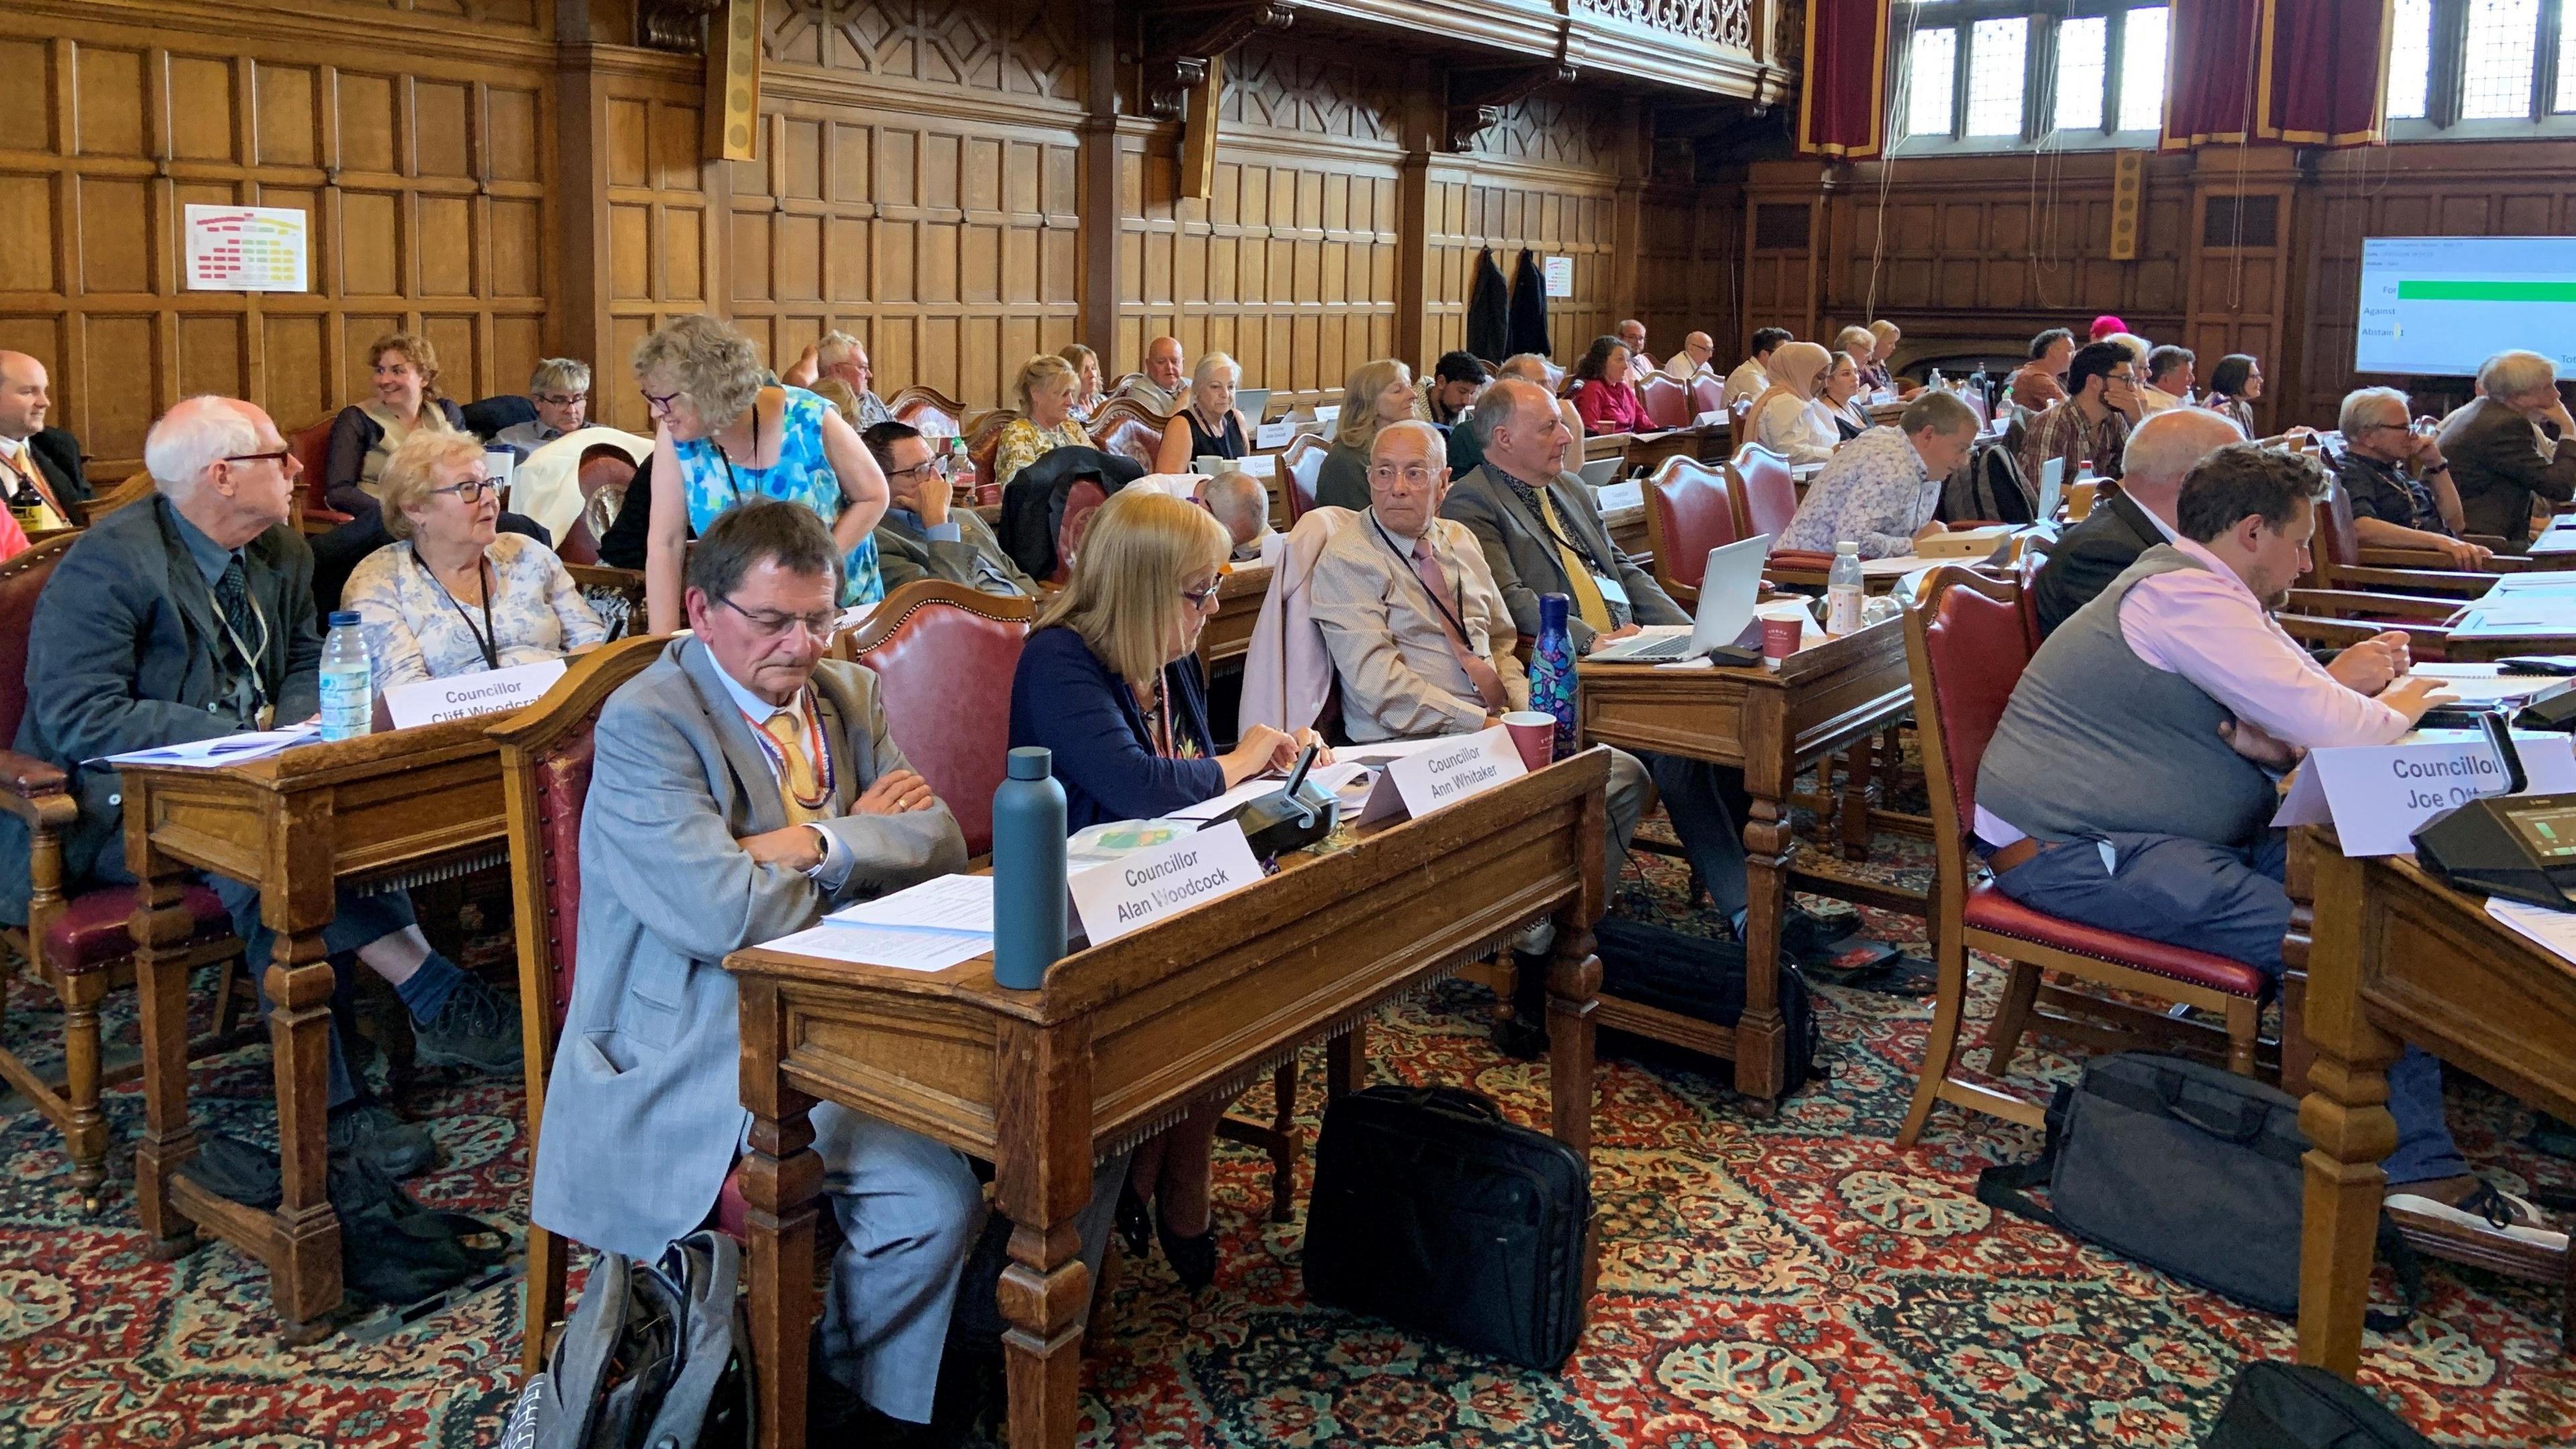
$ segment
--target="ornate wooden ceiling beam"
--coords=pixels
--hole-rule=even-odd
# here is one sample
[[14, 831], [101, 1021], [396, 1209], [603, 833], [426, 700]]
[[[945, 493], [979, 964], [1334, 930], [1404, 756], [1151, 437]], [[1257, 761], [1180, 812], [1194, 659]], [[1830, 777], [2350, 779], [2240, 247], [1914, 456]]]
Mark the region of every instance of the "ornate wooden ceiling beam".
[[1578, 69], [1569, 63], [1553, 62], [1544, 64], [1481, 69], [1451, 70], [1448, 75], [1445, 146], [1451, 153], [1468, 151], [1476, 136], [1499, 121], [1503, 110], [1549, 84], [1573, 81]]
[[1207, 81], [1211, 63], [1257, 33], [1285, 31], [1294, 23], [1298, 0], [1239, 0], [1224, 4], [1187, 4], [1163, 7], [1144, 13], [1141, 55], [1145, 109], [1163, 120], [1180, 117], [1186, 97]]

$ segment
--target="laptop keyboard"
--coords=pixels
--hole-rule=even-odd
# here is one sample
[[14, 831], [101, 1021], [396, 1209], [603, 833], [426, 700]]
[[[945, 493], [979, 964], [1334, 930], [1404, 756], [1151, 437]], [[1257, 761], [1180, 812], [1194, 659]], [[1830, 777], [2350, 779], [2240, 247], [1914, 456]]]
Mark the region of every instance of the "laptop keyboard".
[[1684, 634], [1638, 647], [1633, 651], [1620, 656], [1620, 662], [1640, 660], [1675, 661], [1690, 657], [1694, 652], [1692, 635]]

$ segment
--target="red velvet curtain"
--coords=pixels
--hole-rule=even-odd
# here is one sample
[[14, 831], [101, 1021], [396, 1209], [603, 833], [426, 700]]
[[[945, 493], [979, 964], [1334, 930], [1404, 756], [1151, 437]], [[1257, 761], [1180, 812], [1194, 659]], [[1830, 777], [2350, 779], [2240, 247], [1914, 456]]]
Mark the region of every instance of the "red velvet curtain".
[[2382, 109], [2385, 80], [2385, 0], [2171, 0], [2168, 106], [2161, 146], [2171, 151], [2199, 144], [2263, 142], [2330, 147], [2376, 144], [2384, 140]]
[[1887, 62], [1885, 47], [1889, 0], [1808, 0], [1797, 142], [1801, 152], [1853, 159], [1877, 156], [1882, 148]]

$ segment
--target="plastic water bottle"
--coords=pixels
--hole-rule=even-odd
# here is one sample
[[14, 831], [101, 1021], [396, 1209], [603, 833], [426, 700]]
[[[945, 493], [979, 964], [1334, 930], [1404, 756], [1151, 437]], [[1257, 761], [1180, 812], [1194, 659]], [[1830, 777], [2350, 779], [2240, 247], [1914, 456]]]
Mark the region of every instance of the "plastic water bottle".
[[353, 738], [371, 733], [373, 701], [370, 663], [357, 611], [331, 612], [319, 668], [320, 734], [325, 742]]
[[1556, 721], [1552, 758], [1565, 759], [1579, 748], [1576, 703], [1576, 662], [1568, 624], [1570, 597], [1557, 592], [1540, 596], [1541, 623], [1530, 665], [1530, 709], [1551, 714]]
[[998, 986], [1018, 990], [1039, 989], [1049, 967], [1063, 955], [1067, 941], [1067, 808], [1064, 790], [1051, 776], [1051, 750], [1021, 746], [1006, 752], [1006, 776], [993, 797], [994, 978]]
[[1929, 389], [1936, 392], [1944, 389], [1945, 385], [1940, 370], [1936, 367], [1929, 373], [1928, 384]]
[[1836, 544], [1835, 558], [1828, 576], [1826, 633], [1837, 637], [1857, 632], [1862, 626], [1865, 597], [1864, 575], [1856, 541], [1843, 539]]
[[952, 436], [949, 445], [949, 465], [952, 496], [972, 506], [977, 485], [976, 472], [963, 436]]

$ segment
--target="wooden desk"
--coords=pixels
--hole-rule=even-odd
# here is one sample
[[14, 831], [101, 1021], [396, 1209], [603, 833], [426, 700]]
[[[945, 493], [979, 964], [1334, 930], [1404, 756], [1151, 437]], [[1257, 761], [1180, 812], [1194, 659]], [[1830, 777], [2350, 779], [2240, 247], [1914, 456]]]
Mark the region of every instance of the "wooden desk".
[[1273, 572], [1269, 564], [1240, 564], [1219, 578], [1219, 601], [1217, 613], [1207, 621], [1199, 638], [1198, 649], [1203, 668], [1213, 675], [1219, 665], [1239, 662], [1246, 653]]
[[[2309, 826], [2297, 832], [2315, 902], [2302, 1015], [2311, 1056], [2299, 1119], [2313, 1146], [2304, 1158], [2305, 1192], [2297, 1361], [2351, 1376], [2356, 1370], [2385, 1177], [2379, 1164], [2396, 1144], [2396, 1126], [2386, 1107], [2385, 1071], [2407, 1041], [2542, 1109], [2576, 1119], [2576, 968], [2485, 915], [2484, 898], [2453, 892], [2430, 879], [2410, 856], [2346, 859], [2327, 830]], [[2500, 1257], [2488, 1267], [2531, 1272]]]
[[[1792, 868], [1800, 846], [1791, 829], [1789, 799], [1798, 770], [1908, 717], [1913, 703], [1901, 618], [1794, 654], [1776, 674], [1759, 667], [1668, 670], [1649, 665], [1582, 663], [1579, 706], [1584, 739], [1639, 751], [1655, 751], [1742, 768], [1753, 809], [1743, 829], [1748, 858], [1748, 976], [1746, 1011], [1733, 1031], [1613, 998], [1601, 999], [1598, 1022], [1685, 1044], [1735, 1062], [1737, 1091], [1766, 1104], [1775, 1102], [1785, 1083], [1784, 1022], [1778, 1010], [1776, 964], [1792, 875], [1797, 888], [1922, 915], [1922, 895], [1836, 875]], [[1854, 774], [1846, 779], [1843, 817], [1847, 836], [1867, 830], [1866, 781]]]
[[[156, 1257], [187, 1252], [201, 1226], [267, 1265], [272, 1275], [272, 1300], [288, 1345], [310, 1343], [328, 1334], [342, 1297], [340, 1229], [326, 1196], [325, 1086], [333, 979], [320, 933], [334, 916], [336, 884], [346, 879], [390, 888], [500, 862], [506, 830], [497, 747], [485, 735], [490, 719], [477, 717], [335, 743], [305, 745], [256, 761], [219, 769], [127, 768], [121, 772], [127, 861], [141, 883], [134, 920], [148, 1123], [137, 1152], [138, 1206]], [[181, 894], [195, 869], [253, 883], [278, 946], [265, 974], [278, 1101], [282, 1202], [273, 1212], [222, 1200], [177, 1172], [198, 1150], [187, 1095], [187, 971], [178, 947], [189, 932]]]
[[1644, 506], [1639, 505], [1604, 510], [1602, 516], [1605, 529], [1612, 543], [1641, 567], [1652, 571], [1652, 553]]
[[1443, 971], [1481, 957], [1542, 916], [1557, 921], [1550, 1003], [1555, 1134], [1587, 1156], [1590, 1138], [1592, 998], [1600, 977], [1590, 929], [1601, 913], [1607, 755], [1593, 751], [1426, 817], [1369, 832], [1346, 848], [1289, 857], [1275, 877], [1223, 901], [1065, 958], [1037, 992], [997, 988], [988, 957], [931, 974], [812, 960], [755, 948], [726, 958], [741, 987], [744, 1100], [754, 1117], [743, 1174], [749, 1208], [751, 1308], [762, 1445], [801, 1446], [820, 1165], [807, 1112], [820, 1099], [844, 1103], [996, 1163], [996, 1207], [1017, 1226], [1001, 1285], [1013, 1449], [1072, 1445], [1088, 1279], [1073, 1221], [1089, 1200], [1094, 1163], [1126, 1148], [1209, 1091], [1249, 1082], [1317, 1035], [1350, 1028], [1333, 1042], [1331, 1091], [1359, 1086], [1367, 1068], [1357, 1028], [1380, 1004]]

